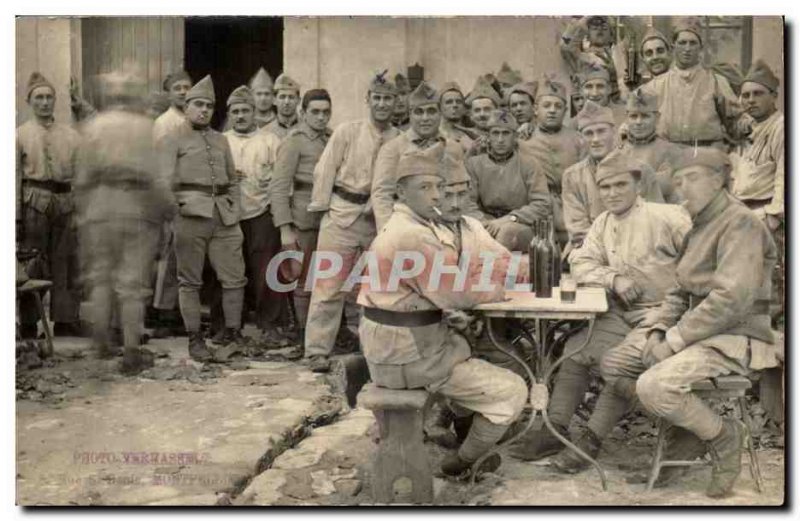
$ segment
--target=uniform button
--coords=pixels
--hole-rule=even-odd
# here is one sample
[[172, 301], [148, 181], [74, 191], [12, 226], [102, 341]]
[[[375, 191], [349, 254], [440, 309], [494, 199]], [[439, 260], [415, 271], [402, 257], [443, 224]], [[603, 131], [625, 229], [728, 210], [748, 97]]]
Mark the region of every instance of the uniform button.
[[214, 162], [210, 160], [209, 163], [209, 165], [213, 166], [214, 164]]
[[210, 150], [211, 149], [210, 145], [207, 145], [206, 148], [206, 150]]
[[211, 179], [214, 180], [215, 178], [214, 174], [213, 176], [212, 174]]

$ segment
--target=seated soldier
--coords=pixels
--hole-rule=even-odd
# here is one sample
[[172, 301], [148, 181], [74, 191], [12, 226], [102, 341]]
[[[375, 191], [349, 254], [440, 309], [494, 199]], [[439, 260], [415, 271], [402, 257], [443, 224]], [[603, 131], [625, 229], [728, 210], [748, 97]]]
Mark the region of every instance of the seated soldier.
[[[614, 151], [615, 129], [613, 116], [610, 109], [598, 105], [591, 101], [587, 101], [577, 118], [579, 131], [588, 151], [587, 157], [566, 169], [562, 177], [562, 201], [565, 226], [568, 232], [571, 246], [576, 248], [580, 246], [594, 219], [606, 209], [600, 196], [596, 180], [596, 173], [600, 162]], [[665, 202], [652, 169], [648, 168], [642, 174], [640, 185], [644, 199], [651, 202]]]
[[[581, 247], [571, 254], [571, 271], [580, 284], [604, 287], [609, 295], [609, 310], [598, 318], [586, 347], [564, 362], [557, 374], [548, 411], [553, 424], [562, 435], [568, 437], [568, 427], [590, 383], [590, 371], [596, 370], [603, 354], [621, 342], [644, 318], [647, 312], [661, 303], [667, 290], [671, 288], [683, 238], [691, 226], [689, 216], [681, 206], [646, 202], [639, 196], [643, 165], [623, 156], [610, 156], [598, 166], [596, 178], [599, 194], [607, 210], [599, 215], [590, 228]], [[588, 429], [575, 443], [592, 458], [598, 454], [602, 442], [630, 406], [630, 398], [620, 394], [611, 386], [605, 385], [589, 421]], [[528, 460], [535, 460], [561, 451], [565, 447], [549, 430], [544, 429], [515, 447], [513, 455]], [[553, 460], [554, 467], [570, 474], [588, 467], [588, 462], [568, 449]], [[585, 344], [589, 330], [585, 328], [566, 340], [565, 353], [575, 352]]]
[[552, 210], [546, 175], [537, 169], [532, 158], [519, 154], [516, 144], [517, 121], [507, 111], [499, 110], [493, 113], [488, 123], [489, 148], [486, 153], [468, 158], [465, 165], [471, 179], [471, 201], [466, 214], [477, 218], [494, 238], [509, 250], [527, 252], [533, 233], [533, 226], [536, 221], [552, 215]]
[[[375, 288], [370, 284], [363, 284], [357, 302], [365, 308], [359, 332], [372, 380], [378, 385], [395, 389], [423, 388], [446, 397], [461, 416], [474, 415], [468, 435], [456, 454], [445, 459], [441, 468], [445, 474], [457, 476], [467, 471], [474, 462], [492, 448], [523, 409], [527, 395], [525, 383], [517, 374], [471, 357], [469, 344], [464, 337], [447, 327], [441, 311], [447, 309], [468, 309], [480, 303], [502, 300], [505, 291], [502, 284], [478, 286], [483, 264], [476, 252], [471, 255], [466, 267], [464, 287], [459, 287], [454, 271], [458, 270], [460, 256], [450, 233], [435, 222], [444, 182], [441, 162], [444, 148], [438, 144], [423, 151], [413, 150], [404, 154], [399, 163], [397, 175], [397, 201], [393, 215], [373, 242], [367, 254], [375, 257], [380, 287]], [[497, 256], [494, 265], [496, 273], [505, 273], [509, 260], [508, 256]], [[407, 267], [407, 255], [417, 253], [422, 266]], [[486, 468], [493, 470], [500, 465], [500, 457], [495, 455], [486, 461]], [[476, 248], [485, 249], [486, 244], [477, 244]], [[394, 265], [399, 257], [402, 266]]]
[[[675, 185], [683, 197], [692, 221], [676, 271], [676, 282], [665, 298], [623, 342], [606, 353], [601, 362], [601, 373], [607, 385], [632, 394], [633, 389], [646, 410], [676, 426], [675, 444], [667, 447], [667, 458], [689, 460], [710, 452], [713, 465], [707, 496], [721, 497], [729, 495], [740, 472], [744, 427], [738, 419], [724, 419], [690, 391], [692, 384], [701, 380], [734, 373], [747, 376], [753, 371], [777, 366], [781, 354], [775, 344], [768, 314], [771, 271], [776, 259], [776, 248], [768, 230], [755, 214], [734, 199], [728, 192], [730, 162], [725, 154], [714, 148], [686, 148], [673, 165]], [[674, 467], [668, 467], [661, 477], [677, 474]]]

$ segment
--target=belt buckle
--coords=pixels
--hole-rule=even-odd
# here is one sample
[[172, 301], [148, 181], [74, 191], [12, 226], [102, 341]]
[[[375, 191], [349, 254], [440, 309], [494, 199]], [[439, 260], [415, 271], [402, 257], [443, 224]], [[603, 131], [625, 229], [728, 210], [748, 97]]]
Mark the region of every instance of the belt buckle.
[[211, 196], [214, 197], [217, 195], [216, 186], [215, 184], [212, 184], [211, 189]]

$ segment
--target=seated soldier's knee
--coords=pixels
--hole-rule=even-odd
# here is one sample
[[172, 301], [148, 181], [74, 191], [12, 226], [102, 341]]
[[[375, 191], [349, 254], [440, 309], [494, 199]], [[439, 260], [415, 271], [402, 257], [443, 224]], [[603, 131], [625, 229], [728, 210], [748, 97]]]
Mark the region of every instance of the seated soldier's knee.
[[514, 412], [515, 419], [522, 411], [528, 399], [528, 389], [524, 379], [516, 373], [512, 373], [511, 395], [510, 399]]
[[665, 378], [656, 371], [648, 370], [643, 373], [638, 379], [636, 383], [636, 393], [643, 406], [650, 412], [660, 417], [667, 416], [679, 406], [679, 402], [676, 398], [675, 389], [669, 384], [669, 380]]

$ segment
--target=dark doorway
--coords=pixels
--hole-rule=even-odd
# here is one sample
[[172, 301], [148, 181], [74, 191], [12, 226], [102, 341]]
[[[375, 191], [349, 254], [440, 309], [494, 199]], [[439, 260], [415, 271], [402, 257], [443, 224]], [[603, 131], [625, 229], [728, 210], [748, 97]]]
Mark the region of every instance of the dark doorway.
[[216, 97], [216, 108], [212, 123], [213, 128], [220, 129], [225, 117], [227, 96], [237, 87], [247, 83], [260, 67], [264, 67], [274, 80], [283, 69], [283, 19], [279, 17], [188, 17], [185, 21], [185, 68], [196, 82], [208, 73], [212, 76]]

